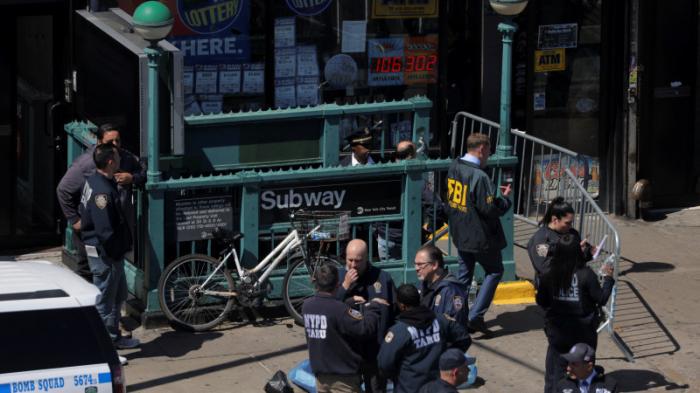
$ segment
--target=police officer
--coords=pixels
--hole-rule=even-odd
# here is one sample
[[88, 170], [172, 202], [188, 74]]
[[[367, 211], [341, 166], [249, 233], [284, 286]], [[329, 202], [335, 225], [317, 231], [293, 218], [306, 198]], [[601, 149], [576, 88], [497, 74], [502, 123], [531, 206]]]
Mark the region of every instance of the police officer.
[[577, 392], [598, 393], [614, 393], [618, 392], [617, 383], [613, 378], [606, 376], [603, 368], [599, 366], [595, 365], [595, 349], [584, 343], [577, 343], [565, 354], [561, 357], [567, 362], [567, 376], [559, 381], [555, 393]]
[[457, 278], [462, 283], [465, 293], [469, 293], [469, 289], [473, 277], [476, 261], [481, 265], [485, 272], [484, 280], [469, 313], [469, 320], [468, 324], [470, 332], [476, 331], [489, 332], [484, 321], [484, 316], [492, 301], [498, 284], [504, 272], [501, 250], [506, 247], [506, 241], [500, 219], [511, 207], [511, 201], [507, 198], [511, 191], [510, 185], [502, 186], [502, 197], [496, 196], [496, 188], [484, 171], [490, 154], [490, 140], [486, 134], [474, 133], [467, 137], [467, 155], [455, 159], [448, 170], [447, 181], [448, 192], [446, 206], [449, 222], [450, 234], [458, 251], [460, 268]]
[[457, 387], [467, 381], [469, 374], [468, 362], [463, 352], [455, 348], [450, 348], [441, 355], [439, 360], [440, 378], [423, 385], [418, 393], [458, 393]]
[[369, 130], [366, 128], [353, 133], [345, 138], [351, 148], [352, 154], [343, 158], [339, 163], [340, 166], [346, 166], [369, 165], [375, 164], [375, 163], [370, 154], [370, 150], [373, 137]]
[[414, 262], [417, 276], [421, 282], [421, 305], [431, 309], [437, 314], [446, 314], [453, 318], [463, 326], [467, 327], [468, 315], [468, 306], [466, 296], [462, 289], [460, 282], [445, 269], [442, 251], [434, 245], [425, 245], [417, 251]]
[[374, 339], [382, 308], [387, 308], [388, 304], [384, 299], [374, 298], [364, 309], [364, 314], [339, 301], [335, 296], [339, 281], [337, 268], [332, 265], [322, 265], [314, 272], [314, 280], [317, 290], [316, 294], [303, 302], [302, 311], [311, 367], [317, 379], [317, 392], [360, 392], [361, 380], [360, 369], [362, 357], [352, 342], [359, 339]]
[[411, 392], [439, 376], [439, 357], [448, 347], [455, 347], [464, 353], [470, 345], [471, 340], [466, 330], [451, 318], [438, 314], [420, 304], [420, 299], [416, 286], [405, 284], [399, 287], [397, 291], [397, 302], [401, 312], [395, 325], [391, 327], [386, 335], [378, 356], [379, 369], [394, 381], [394, 393]]
[[545, 311], [545, 331], [548, 341], [545, 374], [545, 393], [553, 392], [557, 382], [563, 377], [566, 364], [561, 357], [561, 354], [568, 352], [575, 343], [584, 343], [595, 349], [597, 345], [597, 331], [600, 321], [599, 308], [606, 304], [612, 292], [614, 283], [612, 266], [604, 264], [601, 269], [604, 276], [602, 289], [596, 274], [586, 264], [583, 253], [577, 240], [573, 235], [563, 235], [552, 251], [552, 257], [549, 272], [544, 275], [537, 292], [536, 301]]
[[[337, 299], [345, 302], [355, 309], [361, 310], [362, 305], [375, 298], [384, 299], [393, 306], [395, 287], [393, 280], [388, 273], [370, 264], [368, 260], [368, 252], [367, 245], [362, 239], [352, 239], [346, 247], [346, 267], [340, 271], [340, 278], [341, 284], [336, 294]], [[393, 321], [393, 313], [391, 307], [383, 309], [378, 325], [377, 335], [374, 339], [364, 342], [361, 346], [364, 361], [362, 366], [366, 392], [383, 392], [386, 387], [386, 379], [377, 373], [377, 354], [385, 333]]]
[[127, 288], [124, 270], [124, 254], [132, 248], [130, 234], [120, 202], [120, 196], [114, 175], [120, 166], [120, 155], [117, 147], [111, 144], [100, 144], [94, 150], [94, 160], [97, 171], [86, 179], [82, 194], [80, 207], [81, 233], [94, 283], [101, 292], [96, 307], [117, 349], [133, 348], [139, 345], [138, 340], [122, 337], [119, 330], [119, 322], [121, 305], [127, 299]]
[[575, 241], [581, 245], [585, 261], [592, 260], [592, 255], [595, 251], [595, 247], [590, 245], [587, 241], [581, 240], [581, 236], [572, 226], [574, 219], [574, 210], [572, 206], [561, 197], [556, 197], [548, 204], [538, 229], [529, 241], [527, 247], [529, 256], [533, 267], [535, 271], [535, 284], [537, 287], [543, 276], [549, 272], [551, 261], [551, 255], [550, 250], [553, 245], [557, 244], [563, 235], [571, 235]]
[[[81, 194], [86, 178], [96, 172], [93, 157], [95, 147], [91, 146], [87, 151], [75, 159], [58, 184], [56, 191], [59, 204], [68, 223], [73, 229], [72, 241], [77, 253], [77, 260], [74, 271], [89, 281], [93, 281], [91, 275], [80, 234], [82, 224], [79, 209]], [[120, 169], [114, 176], [120, 192], [119, 200], [121, 204], [131, 231], [135, 229], [135, 212], [132, 201], [132, 187], [145, 184], [146, 178], [146, 166], [133, 154], [121, 148], [120, 130], [115, 125], [108, 123], [99, 127], [96, 131], [96, 145], [107, 144], [113, 144], [119, 148], [120, 162]]]

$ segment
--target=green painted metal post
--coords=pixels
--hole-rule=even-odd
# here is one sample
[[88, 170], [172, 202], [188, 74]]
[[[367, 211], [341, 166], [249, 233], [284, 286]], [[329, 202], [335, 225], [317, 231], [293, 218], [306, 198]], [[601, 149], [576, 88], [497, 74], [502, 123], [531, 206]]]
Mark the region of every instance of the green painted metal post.
[[[405, 177], [402, 207], [404, 211], [403, 241], [402, 248], [402, 253], [405, 264], [403, 282], [415, 282], [415, 278], [414, 257], [421, 243], [422, 202], [421, 197], [424, 184], [420, 162], [411, 160], [406, 162], [406, 167], [416, 166], [415, 170], [409, 170]], [[411, 222], [411, 226], [406, 224]]]
[[321, 146], [323, 165], [325, 167], [338, 165], [339, 161], [340, 137], [340, 124], [341, 116], [343, 112], [341, 107], [335, 104], [328, 104], [324, 110], [325, 116]]
[[430, 142], [430, 116], [431, 104], [429, 100], [427, 105], [422, 100], [416, 99], [414, 112], [412, 140], [417, 143], [421, 137], [426, 148], [426, 155], [427, 153], [427, 148]]
[[[157, 298], [157, 283], [164, 266], [164, 230], [163, 226], [164, 218], [164, 195], [162, 191], [148, 190], [148, 222], [147, 226], [148, 248], [148, 258], [144, 266], [148, 297], [146, 307], [147, 311], [156, 311], [160, 309]], [[148, 138], [148, 159], [147, 182], [151, 184], [158, 183], [161, 179], [161, 173], [159, 169], [159, 151], [158, 86], [158, 64], [161, 51], [156, 47], [149, 47], [144, 49], [148, 59], [148, 122], [147, 126]]]
[[240, 224], [241, 232], [245, 234], [241, 242], [241, 253], [240, 257], [242, 265], [250, 267], [254, 266], [259, 252], [259, 241], [258, 237], [259, 229], [259, 201], [260, 187], [257, 185], [247, 185], [242, 187], [241, 196]]

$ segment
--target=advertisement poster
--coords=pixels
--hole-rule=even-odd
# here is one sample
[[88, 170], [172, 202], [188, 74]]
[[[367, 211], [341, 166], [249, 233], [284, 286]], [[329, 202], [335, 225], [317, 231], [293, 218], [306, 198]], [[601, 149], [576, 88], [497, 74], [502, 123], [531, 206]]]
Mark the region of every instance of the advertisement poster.
[[438, 36], [433, 34], [419, 37], [408, 37], [405, 49], [405, 58], [403, 66], [404, 72], [404, 80], [406, 85], [435, 83], [437, 82], [438, 56]]
[[314, 45], [307, 45], [303, 46], [296, 47], [297, 69], [297, 76], [305, 77], [306, 76], [319, 76], [319, 68], [317, 59], [316, 48]]
[[[534, 175], [532, 180], [533, 184], [533, 200], [537, 203], [547, 203], [560, 194], [560, 179], [566, 176], [564, 171], [567, 166], [581, 183], [594, 198], [598, 196], [600, 180], [600, 165], [597, 157], [589, 157], [585, 156], [579, 160], [573, 159], [557, 154], [551, 154], [547, 155], [537, 155], [533, 157], [533, 167]], [[560, 159], [564, 161], [562, 166]], [[568, 186], [573, 186], [567, 182]]]
[[438, 0], [372, 0], [372, 19], [389, 19], [420, 18], [435, 18], [439, 16]]
[[274, 48], [282, 48], [291, 47], [295, 46], [295, 17], [286, 17], [284, 18], [276, 18], [274, 26]]
[[359, 182], [308, 185], [308, 183], [280, 188], [262, 189], [260, 195], [260, 211], [259, 215], [261, 225], [268, 225], [279, 222], [287, 222], [289, 218], [289, 209], [302, 209], [318, 211], [349, 211], [351, 217], [358, 217], [401, 213], [401, 179], [390, 178], [374, 181], [363, 180]]
[[195, 68], [195, 92], [198, 94], [212, 94], [217, 93], [218, 66], [213, 65], [196, 65]]
[[275, 49], [275, 78], [285, 78], [292, 77], [296, 76], [296, 48], [285, 48]]
[[297, 77], [296, 96], [297, 106], [313, 106], [318, 105], [319, 99], [319, 82], [318, 77]]
[[297, 105], [296, 100], [296, 87], [295, 78], [281, 78], [275, 80], [275, 108], [285, 108], [294, 107]]
[[211, 94], [213, 95], [207, 95], [201, 96], [201, 100], [200, 105], [202, 113], [207, 114], [217, 114], [222, 112], [223, 108], [222, 109], [223, 101], [223, 96], [221, 95]]
[[542, 111], [546, 110], [546, 92], [544, 91], [540, 91], [538, 92], [534, 92], [533, 95], [533, 101], [534, 111]]
[[403, 63], [404, 51], [404, 37], [388, 38], [371, 39], [367, 41], [368, 45], [368, 77], [367, 84], [370, 86], [379, 86], [404, 85]]
[[250, 42], [249, 38], [250, 22], [250, 0], [165, 0], [164, 2], [171, 10], [176, 12], [175, 23], [169, 40], [183, 52], [185, 65], [241, 63], [250, 61]]
[[247, 94], [262, 94], [264, 91], [264, 63], [256, 63], [252, 64], [243, 64], [243, 72], [242, 93]]
[[342, 30], [342, 53], [365, 53], [366, 35], [366, 31], [367, 21], [363, 20], [351, 21], [343, 21]]
[[241, 65], [237, 64], [224, 64], [219, 66], [219, 93], [224, 94], [237, 94], [241, 92]]
[[535, 61], [534, 68], [535, 72], [540, 72], [563, 71], [566, 69], [566, 64], [565, 49], [561, 48], [545, 50], [535, 50]]

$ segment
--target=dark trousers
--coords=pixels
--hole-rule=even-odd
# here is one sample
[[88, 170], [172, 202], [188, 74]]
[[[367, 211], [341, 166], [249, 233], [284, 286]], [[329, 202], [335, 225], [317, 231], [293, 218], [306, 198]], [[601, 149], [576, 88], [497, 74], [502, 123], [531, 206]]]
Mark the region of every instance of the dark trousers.
[[544, 393], [556, 393], [556, 386], [559, 380], [563, 378], [565, 374], [567, 363], [561, 356], [567, 353], [576, 343], [586, 343], [596, 350], [597, 346], [597, 335], [598, 317], [591, 316], [587, 318], [559, 318], [549, 319], [545, 321], [545, 331], [548, 341], [545, 370], [545, 378]]
[[79, 232], [74, 230], [72, 233], [72, 241], [73, 247], [76, 252], [76, 264], [73, 268], [74, 272], [82, 277], [87, 281], [91, 283], [93, 282], [92, 274], [90, 268], [87, 257], [84, 244], [82, 240]]
[[362, 373], [362, 377], [364, 384], [364, 389], [365, 393], [382, 393], [386, 392], [386, 388], [387, 380], [383, 375], [380, 375], [376, 361], [372, 363], [366, 363], [362, 365], [361, 369]]

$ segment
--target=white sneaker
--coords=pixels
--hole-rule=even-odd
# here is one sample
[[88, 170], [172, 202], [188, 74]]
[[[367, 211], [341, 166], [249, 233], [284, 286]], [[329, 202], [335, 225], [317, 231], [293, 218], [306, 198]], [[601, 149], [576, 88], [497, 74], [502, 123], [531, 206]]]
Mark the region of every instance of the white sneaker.
[[128, 364], [128, 359], [126, 357], [122, 356], [119, 355], [118, 357], [121, 365], [123, 366]]
[[117, 349], [132, 349], [137, 347], [141, 344], [139, 340], [134, 338], [120, 337], [114, 344]]

